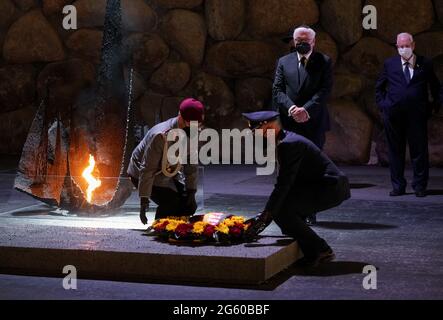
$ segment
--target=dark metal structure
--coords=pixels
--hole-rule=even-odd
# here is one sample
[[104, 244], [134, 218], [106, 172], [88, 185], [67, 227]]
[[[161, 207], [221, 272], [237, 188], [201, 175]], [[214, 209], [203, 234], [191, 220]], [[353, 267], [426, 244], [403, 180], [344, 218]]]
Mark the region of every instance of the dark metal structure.
[[[63, 106], [49, 106], [49, 95], [52, 81], [47, 82], [47, 93], [38, 110], [24, 146], [14, 187], [50, 205], [73, 211], [78, 210], [91, 213], [107, 210], [121, 206], [131, 194], [132, 186], [125, 173], [133, 147], [132, 112], [132, 68], [127, 82], [124, 76], [125, 60], [122, 51], [122, 12], [120, 0], [107, 0], [101, 61], [98, 72], [97, 83], [94, 87], [84, 91], [80, 94], [76, 103], [72, 106], [69, 117], [61, 119], [59, 109]], [[94, 173], [101, 181], [101, 186], [94, 191], [93, 197], [89, 203], [86, 197], [87, 182], [82, 175], [83, 170], [87, 167], [90, 155], [94, 157], [96, 164]]]

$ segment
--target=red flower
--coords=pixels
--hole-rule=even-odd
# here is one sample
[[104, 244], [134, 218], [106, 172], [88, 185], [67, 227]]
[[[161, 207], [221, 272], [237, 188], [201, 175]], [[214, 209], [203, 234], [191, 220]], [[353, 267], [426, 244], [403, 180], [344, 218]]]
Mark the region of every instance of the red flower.
[[236, 224], [235, 226], [231, 227], [229, 233], [234, 237], [240, 237], [242, 233], [242, 229], [240, 224]]
[[208, 238], [211, 238], [213, 235], [215, 231], [215, 226], [211, 225], [207, 225], [204, 230], [203, 235]]
[[166, 227], [169, 223], [169, 221], [167, 221], [163, 222], [161, 225], [157, 225], [155, 228], [155, 231], [160, 232], [161, 232], [165, 231]]
[[179, 225], [178, 225], [175, 231], [176, 235], [181, 238], [184, 237], [188, 236], [192, 231], [193, 229], [193, 225], [191, 224], [183, 223]]

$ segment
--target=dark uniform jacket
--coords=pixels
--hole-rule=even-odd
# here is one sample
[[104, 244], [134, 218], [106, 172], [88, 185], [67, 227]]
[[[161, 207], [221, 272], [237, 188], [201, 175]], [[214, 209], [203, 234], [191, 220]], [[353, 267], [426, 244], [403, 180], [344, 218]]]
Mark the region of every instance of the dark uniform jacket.
[[322, 151], [308, 139], [289, 131], [282, 131], [280, 134], [280, 141], [277, 147], [277, 155], [279, 166], [279, 170], [276, 184], [266, 206], [266, 210], [271, 212], [273, 215], [277, 215], [284, 211], [289, 210], [307, 215], [332, 208], [339, 205], [345, 200], [350, 199], [350, 189], [348, 179]]

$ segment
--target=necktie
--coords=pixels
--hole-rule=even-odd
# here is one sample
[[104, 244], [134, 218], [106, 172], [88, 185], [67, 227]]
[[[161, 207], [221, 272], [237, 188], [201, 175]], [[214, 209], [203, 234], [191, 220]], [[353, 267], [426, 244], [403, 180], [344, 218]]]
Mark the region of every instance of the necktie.
[[299, 73], [300, 80], [299, 85], [299, 89], [302, 86], [306, 78], [307, 74], [305, 67], [307, 61], [306, 57], [302, 57], [300, 60]]
[[409, 68], [409, 62], [405, 62], [404, 64], [405, 68], [404, 69], [404, 73], [407, 84], [409, 84], [411, 80], [411, 74]]

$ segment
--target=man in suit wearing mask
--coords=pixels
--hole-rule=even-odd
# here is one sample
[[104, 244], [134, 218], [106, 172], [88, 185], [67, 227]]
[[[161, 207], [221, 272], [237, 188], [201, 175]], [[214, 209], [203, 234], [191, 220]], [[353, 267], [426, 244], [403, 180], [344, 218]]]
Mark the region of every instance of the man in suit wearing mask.
[[[316, 34], [314, 30], [307, 26], [302, 26], [295, 29], [293, 35], [293, 39], [295, 47], [295, 51], [281, 58], [278, 63], [273, 86], [273, 101], [278, 110], [283, 128], [296, 133], [305, 137], [312, 141], [316, 146], [322, 149], [325, 143], [325, 135], [326, 131], [330, 130], [330, 124], [329, 113], [327, 107], [327, 101], [332, 89], [333, 81], [333, 64], [331, 58], [319, 52], [314, 51]], [[315, 214], [308, 218], [308, 222], [312, 224], [316, 223]]]
[[[383, 113], [383, 117], [388, 144], [391, 178], [393, 189], [389, 196], [400, 196], [405, 194], [407, 182], [404, 177], [406, 142], [408, 141], [414, 175], [412, 185], [417, 197], [425, 197], [429, 175], [429, 164], [427, 122], [433, 111], [437, 113], [441, 105], [441, 85], [434, 71], [432, 60], [414, 54], [415, 44], [413, 36], [407, 33], [402, 33], [397, 36], [397, 46], [399, 55], [385, 61], [383, 70], [376, 84], [376, 101]], [[432, 97], [432, 103], [429, 99], [429, 91]]]

